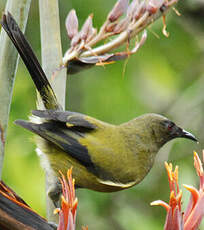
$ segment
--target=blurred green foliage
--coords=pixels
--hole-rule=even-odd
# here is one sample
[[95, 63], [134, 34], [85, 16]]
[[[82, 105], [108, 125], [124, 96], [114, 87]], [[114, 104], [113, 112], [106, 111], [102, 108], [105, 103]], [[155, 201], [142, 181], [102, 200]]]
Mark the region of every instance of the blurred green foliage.
[[[141, 114], [148, 112], [160, 113], [170, 118], [185, 129], [190, 130], [199, 138], [201, 144], [197, 145], [187, 140], [178, 139], [167, 144], [159, 153], [154, 167], [142, 183], [128, 190], [110, 194], [104, 194], [86, 190], [76, 191], [79, 199], [78, 220], [78, 229], [83, 225], [88, 225], [90, 229], [116, 229], [120, 230], [143, 229], [163, 229], [166, 211], [158, 207], [150, 207], [149, 203], [154, 200], [160, 199], [168, 201], [169, 197], [168, 181], [164, 167], [164, 161], [168, 160], [180, 166], [179, 183], [198, 185], [198, 179], [195, 174], [193, 166], [193, 150], [197, 150], [200, 155], [204, 144], [204, 119], [203, 115], [204, 107], [204, 98], [203, 94], [204, 84], [204, 35], [203, 24], [196, 15], [195, 6], [193, 13], [188, 0], [177, 5], [183, 15], [179, 18], [172, 10], [167, 18], [167, 28], [170, 33], [169, 39], [162, 35], [162, 20], [157, 21], [148, 31], [148, 38], [144, 46], [134, 56], [130, 57], [126, 67], [124, 60], [104, 67], [96, 67], [72, 76], [68, 77], [69, 109], [90, 115], [105, 121], [115, 123], [121, 123]], [[35, 151], [35, 145], [31, 133], [13, 124], [14, 119], [27, 119], [31, 110], [35, 108], [35, 90], [25, 66], [20, 62], [16, 78], [8, 129], [3, 176], [3, 180], [17, 192], [37, 212], [45, 216], [45, 189], [44, 174]], [[69, 46], [64, 24], [66, 16], [70, 9], [75, 8], [81, 25], [90, 13], [94, 12], [94, 26], [99, 28], [115, 1], [93, 0], [60, 0], [61, 34], [64, 53]], [[37, 1], [32, 1], [26, 35], [38, 57], [40, 57], [40, 44], [39, 17]], [[184, 192], [184, 208], [189, 198], [188, 192]], [[0, 3], [1, 13], [5, 4], [5, 0]], [[159, 40], [151, 31], [159, 35]]]

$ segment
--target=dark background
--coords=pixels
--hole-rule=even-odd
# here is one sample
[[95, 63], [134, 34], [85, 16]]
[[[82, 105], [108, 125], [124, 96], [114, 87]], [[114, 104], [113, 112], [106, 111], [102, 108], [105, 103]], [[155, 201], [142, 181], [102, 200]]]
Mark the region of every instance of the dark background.
[[[204, 95], [204, 26], [203, 22], [204, 8], [204, 3], [198, 0], [180, 1], [177, 7], [182, 15], [178, 17], [172, 10], [167, 18], [167, 29], [170, 34], [169, 38], [164, 37], [162, 33], [162, 19], [158, 20], [148, 31], [148, 38], [145, 44], [135, 55], [130, 57], [126, 67], [124, 60], [104, 67], [97, 67], [68, 77], [69, 86], [68, 91], [69, 110], [81, 112], [111, 123], [118, 124], [129, 120], [144, 113], [151, 112], [163, 114], [171, 119], [181, 126], [195, 134], [200, 142], [199, 146], [189, 140], [179, 139], [172, 141], [164, 146], [158, 154], [154, 167], [142, 183], [128, 190], [110, 194], [106, 194], [85, 190], [77, 191], [79, 206], [77, 219], [78, 229], [83, 225], [88, 225], [90, 229], [116, 229], [120, 230], [143, 229], [163, 229], [166, 211], [160, 207], [151, 207], [149, 203], [160, 198], [168, 203], [169, 197], [168, 181], [164, 167], [164, 161], [172, 162], [174, 166], [179, 164], [179, 182], [183, 192], [183, 209], [187, 205], [189, 194], [182, 187], [183, 183], [198, 186], [198, 181], [193, 165], [193, 150], [197, 150], [201, 157], [204, 141]], [[44, 174], [36, 155], [33, 134], [13, 124], [16, 119], [27, 119], [31, 110], [35, 108], [35, 100], [36, 96], [34, 86], [24, 65], [20, 62], [16, 79], [9, 123], [3, 176], [3, 180], [22, 196], [29, 205], [40, 214], [45, 216], [45, 199]], [[81, 25], [90, 13], [94, 12], [94, 26], [99, 28], [108, 13], [115, 2], [114, 0], [77, 0], [60, 0], [59, 4], [60, 8], [61, 34], [64, 53], [69, 48], [69, 41], [66, 35], [64, 23], [66, 16], [70, 9], [75, 8]], [[40, 60], [40, 41], [38, 1], [32, 1], [26, 35]], [[0, 4], [0, 13], [4, 8], [6, 0], [2, 0]], [[159, 34], [159, 40], [153, 33]]]

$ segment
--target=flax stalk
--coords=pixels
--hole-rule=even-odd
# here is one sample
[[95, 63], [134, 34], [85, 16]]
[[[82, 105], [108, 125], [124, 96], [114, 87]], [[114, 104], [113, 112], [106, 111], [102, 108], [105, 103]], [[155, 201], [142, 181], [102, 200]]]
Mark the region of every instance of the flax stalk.
[[[51, 77], [52, 75], [60, 65], [62, 62], [62, 53], [60, 33], [59, 13], [58, 2], [57, 0], [39, 0], [40, 20], [41, 36], [41, 40], [42, 66], [56, 94], [58, 101], [64, 109], [65, 108], [66, 76], [66, 70], [57, 71], [57, 75], [53, 78]], [[53, 214], [54, 207], [49, 197], [47, 195], [47, 216], [48, 220], [53, 222], [57, 222], [58, 216]], [[47, 191], [49, 187], [55, 180], [52, 175], [46, 175], [46, 183]], [[39, 107], [41, 109], [41, 103]]]
[[[11, 102], [13, 87], [18, 61], [18, 57], [17, 52], [10, 40], [6, 34], [3, 30], [1, 30], [0, 39], [0, 97], [0, 108], [1, 106], [0, 113], [0, 179], [1, 177], [2, 169], [3, 165], [4, 153], [4, 147], [5, 145], [7, 128]], [[25, 28], [27, 21], [31, 0], [8, 0], [6, 6], [5, 12], [9, 12], [13, 15], [20, 27], [22, 31], [25, 31]]]

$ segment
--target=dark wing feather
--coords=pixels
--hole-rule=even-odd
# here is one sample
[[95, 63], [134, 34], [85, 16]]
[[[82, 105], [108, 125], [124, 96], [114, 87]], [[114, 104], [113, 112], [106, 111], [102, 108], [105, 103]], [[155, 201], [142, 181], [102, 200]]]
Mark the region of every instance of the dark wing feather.
[[87, 148], [79, 143], [78, 139], [83, 137], [84, 133], [79, 132], [75, 130], [71, 130], [67, 129], [65, 123], [53, 121], [50, 121], [39, 124], [36, 124], [31, 122], [20, 120], [16, 120], [15, 123], [35, 133], [48, 141], [52, 142], [54, 144], [60, 148], [72, 157], [77, 160], [83, 165], [88, 168], [94, 168], [94, 165], [88, 153], [88, 152]]
[[[66, 111], [54, 110], [36, 110], [32, 111], [32, 113], [33, 115], [50, 120], [62, 122], [69, 124], [67, 126], [71, 128], [74, 127], [81, 127], [86, 129], [93, 130], [97, 128], [97, 126], [86, 119], [87, 117], [88, 116], [75, 112]], [[96, 119], [90, 118], [94, 120]]]

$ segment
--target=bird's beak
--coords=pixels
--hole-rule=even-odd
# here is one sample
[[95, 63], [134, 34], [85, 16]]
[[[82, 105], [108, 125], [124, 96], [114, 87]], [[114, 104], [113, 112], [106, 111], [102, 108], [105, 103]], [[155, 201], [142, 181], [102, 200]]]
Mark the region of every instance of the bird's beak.
[[181, 134], [180, 137], [181, 137], [193, 140], [194, 141], [198, 142], [198, 141], [195, 137], [194, 135], [189, 132], [187, 132], [187, 131], [183, 129]]

